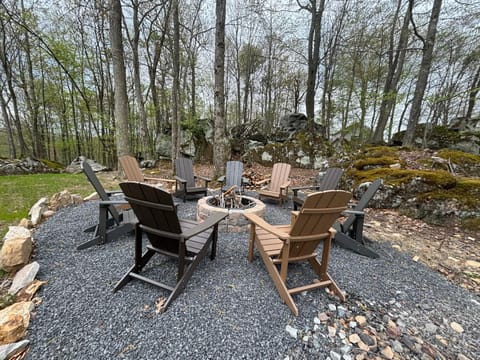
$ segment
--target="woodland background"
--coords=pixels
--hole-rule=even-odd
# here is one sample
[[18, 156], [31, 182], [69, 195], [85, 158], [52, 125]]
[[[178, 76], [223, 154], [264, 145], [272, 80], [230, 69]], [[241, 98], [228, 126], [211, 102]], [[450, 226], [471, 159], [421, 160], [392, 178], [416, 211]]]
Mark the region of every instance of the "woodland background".
[[[268, 139], [284, 114], [304, 112], [310, 125], [325, 143], [353, 131], [356, 143], [388, 143], [396, 131], [405, 130], [403, 145], [412, 145], [414, 132], [419, 123], [465, 129], [476, 129], [479, 120], [477, 98], [480, 85], [480, 2], [471, 0], [398, 1], [320, 0], [228, 1], [224, 0], [118, 1], [2, 0], [0, 6], [0, 156], [12, 158], [34, 157], [68, 164], [80, 154], [116, 168], [117, 156], [128, 152], [150, 160], [164, 155], [173, 159], [193, 145], [196, 158], [222, 164], [229, 156], [229, 140], [233, 140], [232, 129], [247, 125], [254, 127]], [[224, 146], [225, 152], [214, 148], [216, 144]]]

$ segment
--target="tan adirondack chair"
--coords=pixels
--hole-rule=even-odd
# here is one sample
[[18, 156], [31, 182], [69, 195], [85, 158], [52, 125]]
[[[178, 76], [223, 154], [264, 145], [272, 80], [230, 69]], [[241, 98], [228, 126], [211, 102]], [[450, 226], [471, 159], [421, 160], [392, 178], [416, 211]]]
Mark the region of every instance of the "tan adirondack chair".
[[[131, 279], [138, 279], [166, 290], [169, 294], [160, 310], [165, 310], [170, 303], [182, 292], [191, 276], [198, 265], [209, 252], [211, 261], [215, 258], [218, 229], [218, 223], [228, 215], [221, 212], [210, 216], [201, 223], [189, 220], [184, 220], [177, 217], [176, 208], [171, 194], [152, 185], [136, 182], [124, 182], [120, 185], [138, 220], [135, 229], [135, 249], [134, 264], [114, 287], [115, 292], [127, 284]], [[153, 256], [158, 254], [166, 256], [177, 260], [176, 280], [175, 284], [168, 284], [164, 278], [162, 283], [147, 276], [141, 272]], [[143, 234], [145, 234], [149, 242], [143, 254]]]
[[291, 164], [281, 163], [275, 163], [273, 166], [271, 177], [256, 183], [256, 185], [262, 185], [268, 183], [267, 187], [263, 189], [258, 190], [259, 200], [263, 197], [271, 198], [279, 201], [281, 206], [288, 197], [288, 188], [290, 184], [290, 180], [289, 180], [291, 168]]
[[167, 179], [156, 177], [149, 177], [144, 175], [140, 168], [136, 158], [130, 155], [125, 155], [118, 158], [122, 169], [128, 181], [133, 181], [147, 183], [157, 185], [161, 185], [164, 183], [174, 183], [175, 181], [171, 179]]
[[[293, 219], [291, 225], [271, 225], [257, 215], [249, 214], [244, 214], [251, 223], [248, 256], [249, 261], [253, 261], [254, 253], [255, 244], [272, 279], [277, 290], [283, 300], [288, 306], [294, 315], [298, 316], [298, 309], [291, 295], [318, 288], [327, 287], [343, 301], [345, 297], [335, 282], [327, 272], [331, 243], [336, 231], [331, 227], [335, 221], [346, 208], [353, 194], [340, 190], [331, 190], [311, 194], [306, 197], [302, 207]], [[289, 262], [307, 261], [318, 276], [312, 283], [290, 288], [286, 285], [287, 281]], [[323, 244], [321, 258], [321, 263], [317, 258], [316, 250], [321, 241]]]

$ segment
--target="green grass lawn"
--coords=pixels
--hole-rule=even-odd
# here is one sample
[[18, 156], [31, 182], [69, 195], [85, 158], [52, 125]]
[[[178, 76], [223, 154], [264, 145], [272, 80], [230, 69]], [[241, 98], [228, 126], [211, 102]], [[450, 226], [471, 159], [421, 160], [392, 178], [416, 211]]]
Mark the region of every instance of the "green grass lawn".
[[63, 174], [41, 174], [0, 176], [0, 236], [3, 237], [7, 230], [9, 225], [17, 225], [20, 219], [28, 217], [29, 209], [41, 198], [46, 197], [51, 198], [52, 195], [66, 189], [73, 194], [78, 194], [84, 197], [92, 193], [94, 189], [88, 181], [83, 173], [77, 174], [61, 173]]

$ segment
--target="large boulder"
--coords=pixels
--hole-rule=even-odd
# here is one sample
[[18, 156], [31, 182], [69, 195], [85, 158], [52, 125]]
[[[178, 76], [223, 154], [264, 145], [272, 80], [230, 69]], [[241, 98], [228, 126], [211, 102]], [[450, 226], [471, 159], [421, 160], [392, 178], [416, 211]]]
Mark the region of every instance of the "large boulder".
[[86, 161], [90, 166], [94, 172], [108, 171], [111, 170], [111, 169], [94, 161], [94, 160], [86, 158], [85, 156], [80, 156], [76, 158], [66, 167], [65, 171], [69, 173], [82, 173], [81, 162]]
[[30, 300], [25, 302], [18, 302], [0, 311], [0, 344], [2, 345], [16, 342], [20, 340], [25, 336], [30, 320], [30, 312], [34, 310], [34, 305]]

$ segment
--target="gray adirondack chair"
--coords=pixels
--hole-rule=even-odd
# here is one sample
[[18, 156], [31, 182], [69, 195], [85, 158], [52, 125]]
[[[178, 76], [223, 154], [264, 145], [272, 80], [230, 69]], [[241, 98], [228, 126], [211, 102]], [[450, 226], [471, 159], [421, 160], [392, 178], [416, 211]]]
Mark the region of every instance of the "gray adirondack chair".
[[382, 184], [382, 179], [377, 179], [369, 185], [367, 190], [362, 196], [356, 206], [344, 212], [348, 217], [342, 222], [337, 221], [334, 225], [334, 227], [337, 231], [334, 240], [335, 244], [355, 252], [359, 254], [373, 258], [379, 258], [378, 254], [366, 246], [366, 243], [363, 234], [363, 229], [365, 213], [364, 210]]
[[[137, 182], [124, 182], [119, 184], [125, 195], [125, 199], [130, 203], [138, 221], [135, 228], [135, 260], [133, 265], [115, 286], [114, 293], [120, 289], [133, 279], [138, 279], [167, 290], [169, 294], [162, 306], [161, 311], [165, 310], [169, 305], [183, 290], [197, 266], [208, 253], [210, 247], [210, 260], [215, 259], [218, 228], [218, 223], [225, 218], [228, 214], [216, 214], [209, 217], [200, 223], [189, 220], [178, 219], [172, 195], [154, 186]], [[172, 285], [160, 282], [141, 274], [142, 270], [152, 257], [158, 254], [177, 259], [176, 283]], [[143, 254], [143, 236], [144, 232], [149, 242]]]
[[[192, 195], [196, 195], [200, 194], [206, 196], [208, 191], [208, 184], [211, 180], [208, 178], [200, 176], [194, 174], [193, 167], [193, 163], [191, 159], [180, 157], [175, 160], [175, 166], [176, 174], [174, 177], [176, 182], [175, 185], [175, 196], [182, 197], [185, 203], [187, 196]], [[197, 179], [201, 181], [203, 186], [198, 186], [196, 182]]]
[[121, 190], [111, 191], [106, 191], [90, 166], [87, 161], [83, 161], [81, 167], [87, 178], [94, 188], [100, 198], [99, 205], [99, 216], [97, 224], [85, 230], [85, 232], [94, 232], [93, 238], [83, 243], [77, 247], [78, 251], [92, 246], [107, 242], [123, 234], [134, 230], [133, 216], [128, 222], [124, 217], [125, 212], [130, 210], [130, 206], [123, 196]]
[[223, 192], [229, 189], [233, 186], [235, 186], [235, 191], [239, 193], [243, 193], [243, 186], [249, 181], [243, 177], [243, 163], [239, 161], [227, 161], [226, 166], [226, 174], [217, 180], [222, 183], [221, 191]]
[[303, 205], [304, 200], [306, 196], [305, 190], [313, 190], [318, 191], [333, 190], [337, 189], [339, 183], [344, 171], [342, 168], [332, 167], [327, 169], [323, 177], [317, 179], [317, 184], [310, 186], [294, 187], [292, 188], [293, 194], [293, 204], [294, 210], [296, 210]]

